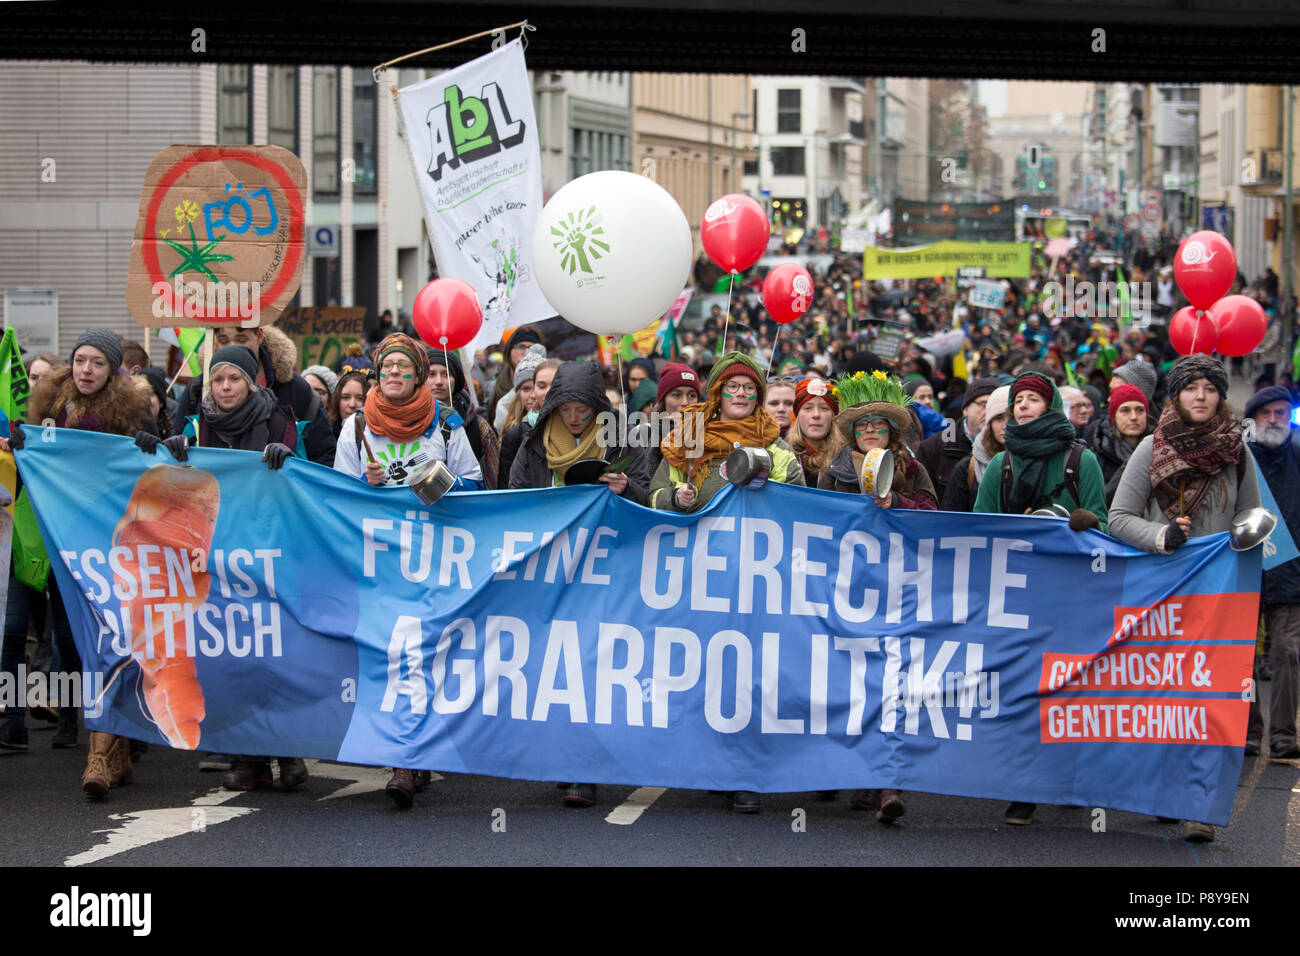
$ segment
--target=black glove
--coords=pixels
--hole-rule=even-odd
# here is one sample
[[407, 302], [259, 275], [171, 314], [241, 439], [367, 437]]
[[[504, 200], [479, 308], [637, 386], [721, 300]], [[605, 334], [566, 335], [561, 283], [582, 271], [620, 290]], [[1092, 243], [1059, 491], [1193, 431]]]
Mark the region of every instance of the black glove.
[[266, 462], [269, 470], [279, 470], [282, 466], [286, 458], [292, 455], [292, 450], [282, 443], [270, 443], [265, 449], [263, 453], [262, 460]]
[[183, 435], [169, 437], [161, 443], [171, 454], [176, 461], [183, 462], [188, 461], [188, 455], [187, 451], [188, 443], [188, 439]]
[[15, 422], [11, 424], [11, 433], [8, 441], [11, 450], [20, 450], [24, 447], [25, 441], [25, 436], [20, 423]]
[[137, 430], [133, 433], [134, 443], [143, 452], [151, 455], [156, 454], [157, 447], [160, 441], [156, 436], [148, 432], [141, 430]]
[[1168, 525], [1165, 534], [1164, 544], [1167, 553], [1174, 551], [1188, 540], [1187, 535], [1177, 523], [1173, 522]]

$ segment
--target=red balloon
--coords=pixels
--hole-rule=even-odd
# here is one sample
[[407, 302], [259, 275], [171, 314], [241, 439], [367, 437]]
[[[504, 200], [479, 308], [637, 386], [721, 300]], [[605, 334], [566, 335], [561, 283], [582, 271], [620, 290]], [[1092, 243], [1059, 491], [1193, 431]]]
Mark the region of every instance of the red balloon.
[[1213, 352], [1218, 342], [1218, 332], [1213, 316], [1206, 312], [1199, 312], [1191, 307], [1184, 307], [1176, 312], [1169, 322], [1168, 330], [1170, 342], [1179, 354], [1184, 355]]
[[1212, 312], [1218, 328], [1217, 350], [1224, 356], [1244, 356], [1255, 350], [1262, 342], [1267, 329], [1267, 322], [1263, 309], [1255, 299], [1242, 295], [1232, 295], [1219, 300], [1213, 307]]
[[418, 335], [428, 345], [449, 350], [458, 349], [472, 342], [482, 325], [483, 313], [475, 290], [468, 282], [454, 278], [439, 278], [430, 282], [420, 290], [415, 299], [412, 310], [412, 321]]
[[705, 251], [714, 262], [730, 273], [739, 274], [756, 263], [766, 250], [770, 235], [770, 227], [764, 208], [752, 198], [739, 194], [728, 194], [714, 201], [706, 211], [701, 226], [701, 239]]
[[1204, 310], [1209, 308], [1230, 289], [1236, 276], [1237, 264], [1232, 246], [1224, 236], [1212, 231], [1199, 231], [1186, 238], [1180, 245], [1174, 258], [1174, 273], [1178, 286], [1194, 308]]
[[813, 296], [813, 284], [811, 276], [805, 268], [793, 262], [779, 264], [769, 272], [763, 284], [762, 295], [764, 306], [778, 324], [789, 324], [804, 314], [810, 306]]

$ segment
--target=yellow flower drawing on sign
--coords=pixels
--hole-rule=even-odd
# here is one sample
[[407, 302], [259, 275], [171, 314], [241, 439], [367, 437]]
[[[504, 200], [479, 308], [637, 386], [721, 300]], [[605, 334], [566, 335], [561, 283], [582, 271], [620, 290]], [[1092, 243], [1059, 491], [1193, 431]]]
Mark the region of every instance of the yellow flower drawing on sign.
[[180, 202], [175, 208], [174, 213], [178, 228], [186, 225], [196, 220], [200, 211], [194, 200], [186, 199]]

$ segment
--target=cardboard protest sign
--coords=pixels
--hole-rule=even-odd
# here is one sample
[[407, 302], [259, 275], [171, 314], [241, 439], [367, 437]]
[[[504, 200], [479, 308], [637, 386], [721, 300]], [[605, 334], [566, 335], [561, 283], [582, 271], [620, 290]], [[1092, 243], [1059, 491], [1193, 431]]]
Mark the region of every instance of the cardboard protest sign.
[[285, 311], [276, 326], [292, 338], [298, 349], [298, 369], [303, 370], [316, 364], [332, 368], [347, 352], [348, 346], [354, 343], [365, 346], [364, 320], [366, 313], [365, 307], [330, 307], [294, 308]]
[[305, 170], [293, 152], [278, 146], [189, 146], [169, 146], [154, 157], [146, 172], [131, 253], [126, 290], [127, 305], [134, 319], [145, 328], [189, 328], [237, 324], [247, 327], [273, 324], [299, 289], [304, 261]]

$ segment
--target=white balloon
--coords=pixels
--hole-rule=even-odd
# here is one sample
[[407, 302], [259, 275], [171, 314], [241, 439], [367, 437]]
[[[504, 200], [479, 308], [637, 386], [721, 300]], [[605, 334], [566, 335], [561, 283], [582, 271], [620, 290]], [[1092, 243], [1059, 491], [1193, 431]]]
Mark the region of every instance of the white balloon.
[[601, 335], [626, 334], [640, 330], [669, 310], [688, 282], [693, 254], [690, 226], [679, 205], [668, 192], [644, 176], [622, 171], [601, 171], [585, 175], [564, 185], [543, 208], [533, 239], [533, 267], [543, 294], [560, 315], [581, 329]]

